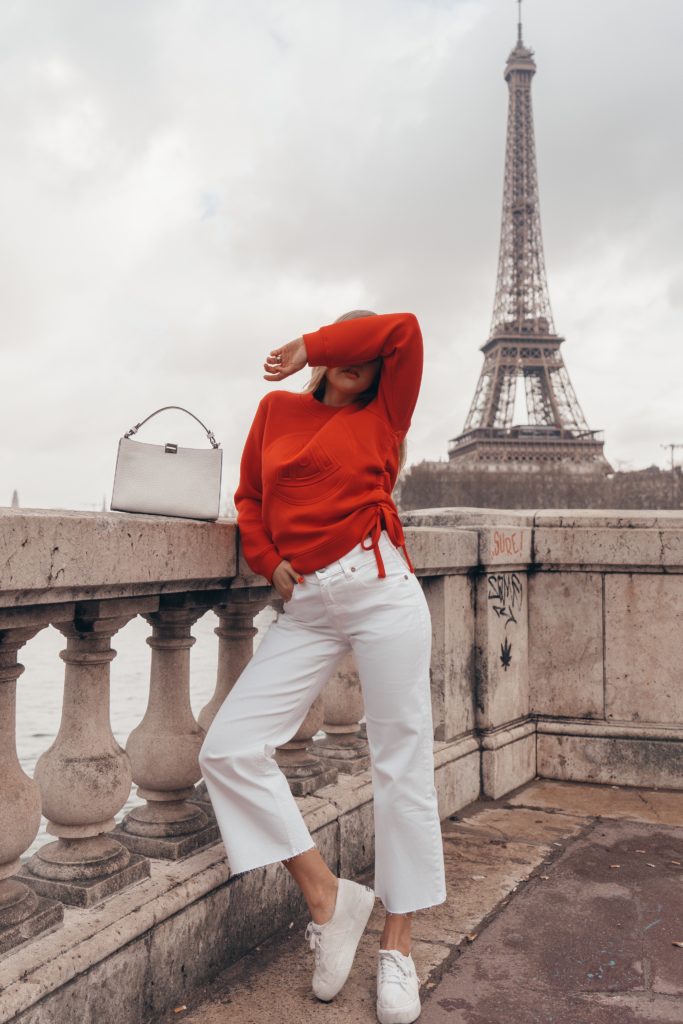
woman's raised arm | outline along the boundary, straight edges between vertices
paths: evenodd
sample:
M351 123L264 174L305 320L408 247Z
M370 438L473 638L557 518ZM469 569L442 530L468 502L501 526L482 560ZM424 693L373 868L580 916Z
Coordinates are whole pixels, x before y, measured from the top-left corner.
M423 340L418 320L413 313L396 313L369 316L340 321L321 327L318 331L302 335L309 365L336 367L368 362L378 357L382 359L378 392L373 404L377 412L384 416L397 433L405 434L409 428L419 393L423 367Z

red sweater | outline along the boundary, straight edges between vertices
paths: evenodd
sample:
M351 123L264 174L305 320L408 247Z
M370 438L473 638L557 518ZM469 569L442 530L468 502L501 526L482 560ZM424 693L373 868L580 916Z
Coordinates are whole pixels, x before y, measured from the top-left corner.
M309 573L334 561L371 534L371 547L375 552L379 576L386 576L377 541L384 525L394 544L404 549L410 570L414 571L406 547L401 523L391 493L398 473L398 448L409 427L420 388L423 362L422 336L417 319L411 312L370 316L338 322L303 335L309 366L347 366L382 357L378 394L365 406L356 401L341 407L327 406L313 396L313 392L270 391L260 400L241 458L239 485L234 495L242 548L251 569L271 582L274 570L285 557L299 573Z

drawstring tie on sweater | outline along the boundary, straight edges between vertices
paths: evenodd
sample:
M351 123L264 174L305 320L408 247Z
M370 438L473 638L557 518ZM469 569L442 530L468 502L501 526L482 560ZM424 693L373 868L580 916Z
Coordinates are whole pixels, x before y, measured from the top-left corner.
M406 560L411 572L415 572L403 538L401 522L394 507L388 504L377 503L373 511L373 519L364 532L361 547L365 550L374 550L379 577L387 577L379 546L379 540L384 526L390 539L395 546L403 550ZM369 539L371 544L366 545L365 541Z

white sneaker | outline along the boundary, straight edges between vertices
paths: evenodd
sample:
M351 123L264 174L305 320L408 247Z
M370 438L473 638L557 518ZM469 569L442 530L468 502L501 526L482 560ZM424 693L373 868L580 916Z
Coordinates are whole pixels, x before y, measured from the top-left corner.
M377 997L376 1012L380 1024L410 1024L421 1014L421 1006L419 994L419 983L411 954L406 955L395 949L379 949L377 976Z
M329 1001L341 990L349 975L358 944L374 906L375 896L373 889L349 879L339 878L336 901L332 918L322 925L310 920L306 928L305 937L310 943L310 948L315 951L315 965L312 983L313 993L322 1001Z

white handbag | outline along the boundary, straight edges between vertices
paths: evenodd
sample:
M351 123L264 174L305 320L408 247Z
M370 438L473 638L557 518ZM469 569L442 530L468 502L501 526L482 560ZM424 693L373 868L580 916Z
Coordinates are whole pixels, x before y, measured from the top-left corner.
M190 411L178 406L167 406L159 409L127 431L119 440L110 510L210 520L218 519L223 451L212 432ZM172 441L163 445L131 440L131 436L148 420L159 412L171 408L181 409L196 419L206 431L211 447L200 449L180 446Z

